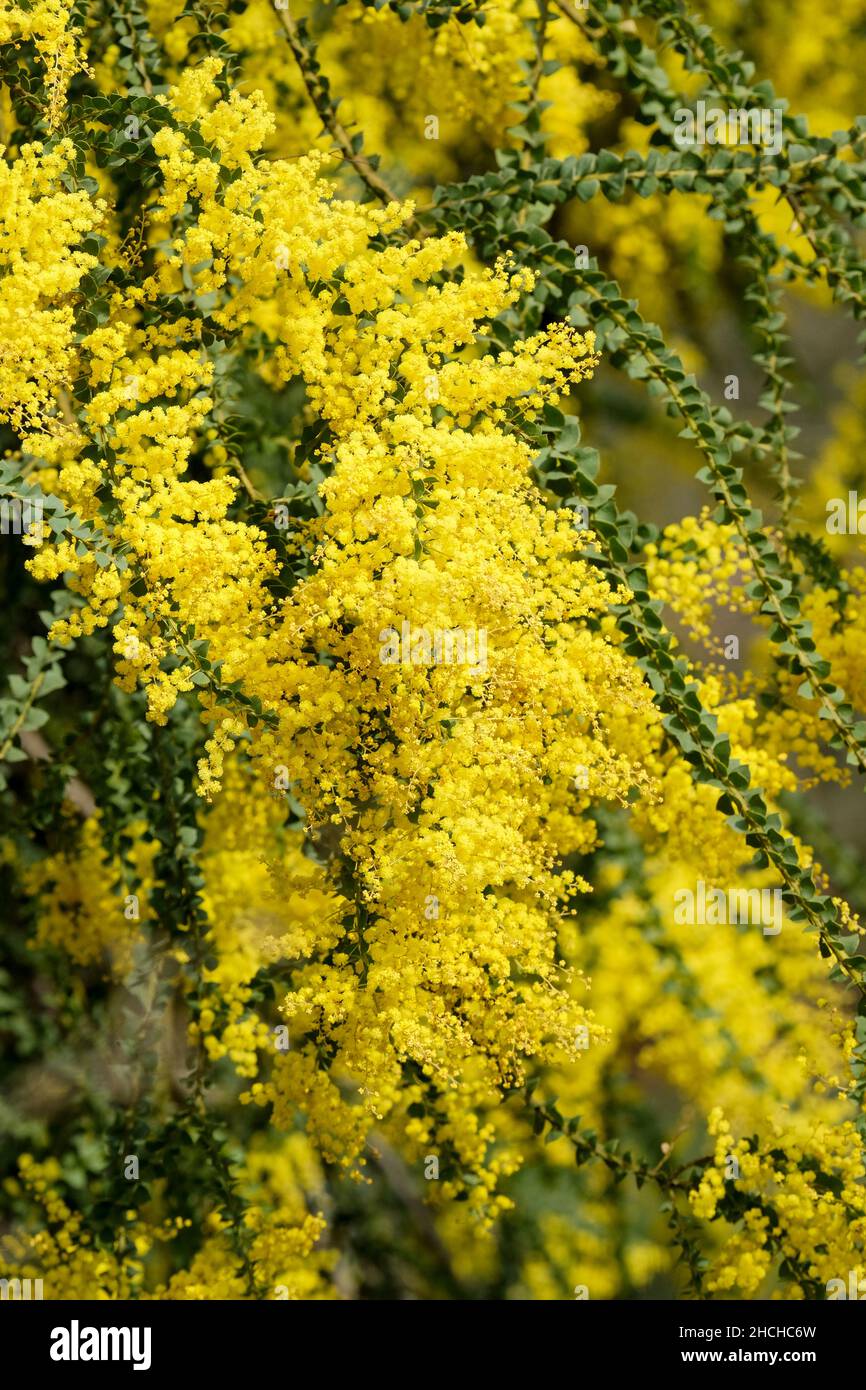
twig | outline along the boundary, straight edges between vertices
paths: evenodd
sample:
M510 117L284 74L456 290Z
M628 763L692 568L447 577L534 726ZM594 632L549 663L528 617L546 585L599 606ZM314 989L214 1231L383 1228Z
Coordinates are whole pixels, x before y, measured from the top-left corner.
M287 9L277 11L309 96L325 127L331 135L343 156L374 195L385 205L400 201L365 156L355 151L351 137L340 121L331 100L326 78L321 76L314 56L303 40L301 33Z

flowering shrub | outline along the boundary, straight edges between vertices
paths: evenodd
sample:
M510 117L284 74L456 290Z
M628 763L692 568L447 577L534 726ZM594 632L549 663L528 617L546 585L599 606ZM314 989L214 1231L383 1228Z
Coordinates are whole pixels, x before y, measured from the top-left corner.
M839 373L865 316L866 122L855 109L866 5L851 0L809 20L810 66L711 2L708 24L672 0L358 0L311 7L203 0L1 0L0 405L6 694L0 701L0 855L8 913L0 975L4 1054L0 1275L43 1280L46 1298L128 1299L769 1297L822 1300L866 1275L866 958L858 915L856 781L866 770L866 573L859 558L860 383ZM786 102L739 46L792 83ZM787 34L790 7L768 6L768 22Z

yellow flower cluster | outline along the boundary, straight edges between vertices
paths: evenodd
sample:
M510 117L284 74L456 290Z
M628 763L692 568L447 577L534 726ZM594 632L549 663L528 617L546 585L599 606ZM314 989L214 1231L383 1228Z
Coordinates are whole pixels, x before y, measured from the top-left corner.
M122 603L114 634L121 684L145 683L150 718L163 723L176 698L198 682L174 614L208 640L210 659L278 716L277 727L257 736L252 753L263 780L284 765L328 864L332 890L352 881L355 904L316 926L285 1004L286 1017L305 1040L298 1052L276 1058L273 1080L255 1095L296 1104L320 1097L330 1131L344 1080L356 1089L362 1105L350 1107L351 1146L338 1119L343 1162L354 1162L368 1127L395 1112L406 1122L405 1070L415 1068L423 1097L439 1096L416 1144L451 1145L467 1170L484 1168L488 1132L474 1116L478 1100L523 1080L528 1059L575 1054L576 1031L587 1018L556 958L557 909L584 885L555 866L560 845L591 841L577 797L566 810L575 765L591 763L596 789L616 800L648 778L637 762L599 735L609 720L649 714L649 695L600 622L613 595L595 571L576 559L570 521L546 508L526 480L532 452L509 427L555 402L594 367L592 337L558 324L496 359L473 348L483 323L515 303L533 277L508 265L435 283L465 249L458 235L380 250L370 240L407 214L335 202L317 179L317 160L256 161L270 121L258 97L220 99L214 60L186 71L168 101L179 122L194 122L220 161L199 158L180 126L154 138L164 182L157 222L190 200L200 211L144 288L144 300L173 291L182 268L191 268L202 294L222 293L213 317L230 333L273 298L278 312L271 371L284 380L302 372L311 404L329 425L327 511L307 536L313 572L278 606L265 588L273 563L260 530L226 518L235 490L229 477L198 483L187 476L191 452L213 406L210 362L191 342L196 326L181 320L174 346L125 320L132 305L118 295L114 322L85 340L95 390L84 417L88 434L102 442L117 516L112 535L130 561L123 569L63 543L30 563L42 579L68 569L88 604L52 632L61 641L105 624ZM220 968L223 1020L217 1041L210 1007L198 1021L214 1060L226 1052L249 1075L261 1033L243 1016L246 967L234 950ZM466 635L477 658L387 664L382 633L405 626ZM218 721L200 769L202 793L215 794L224 755L245 730L205 693L204 710ZM94 497L90 469L57 474L64 501L86 512ZM217 177L220 166L238 172L227 185ZM329 1056L328 1075L316 1075L322 1052Z
M37 861L22 872L22 883L37 902L34 945L50 945L67 953L79 966L98 965L119 979L128 973L136 946L151 915L147 899L153 883L152 868L155 846L142 838L145 825L132 823L128 830L134 841L127 866L108 857L103 844L99 812L84 821L73 853L61 851Z
M79 248L83 237L99 225L102 211L84 192L65 188L62 181L74 154L72 143L64 139L49 149L37 144L25 146L13 162L0 161L0 359L0 422L9 423L33 453L54 458L74 431L58 409L58 395L76 374L71 298L97 259Z
M64 113L68 86L74 74L87 66L82 54L82 36L72 23L75 7L71 0L33 0L24 6L11 0L2 0L0 7L0 45L32 43L38 60L44 70L46 105L46 121L49 131L55 131Z
M734 1141L721 1108L717 1107L709 1115L708 1128L716 1140L714 1162L689 1198L696 1215L712 1220L724 1185L723 1173L732 1171L732 1161L758 1201L745 1215L742 1229L728 1233L713 1261L707 1284L708 1291L730 1296L731 1289L748 1298L758 1292L775 1258L767 1248L767 1235L772 1219L784 1259L791 1261L803 1284L794 1279L790 1297L805 1297L803 1285L812 1280L826 1289L833 1279L847 1280L850 1269L858 1273L863 1266L866 1229L866 1195L862 1184L863 1162L859 1135L853 1124L775 1124L760 1151L754 1151L748 1140Z
M274 1300L329 1299L336 1296L330 1276L336 1253L325 1246L325 1219L306 1207L321 1188L321 1176L307 1142L295 1134L273 1148L252 1148L239 1175L240 1190L247 1199L244 1234L246 1267L233 1240L230 1223L213 1210L205 1218L203 1244L186 1265L166 1279L159 1277L165 1251L192 1225L192 1219L168 1214L168 1190L163 1180L144 1217L132 1209L126 1211L112 1251L98 1247L65 1197L66 1178L56 1158L38 1162L28 1153L19 1158L19 1176L6 1180L6 1193L28 1210L28 1218L0 1238L0 1250L6 1279L42 1279L42 1297L54 1300L219 1300L255 1297Z

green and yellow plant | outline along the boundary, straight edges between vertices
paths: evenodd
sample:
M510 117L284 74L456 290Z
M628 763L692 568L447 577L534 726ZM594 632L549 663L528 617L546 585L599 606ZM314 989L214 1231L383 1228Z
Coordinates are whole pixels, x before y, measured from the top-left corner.
M46 1298L140 1299L710 1297L824 1299L833 1280L866 1275L866 969L859 906L856 781L866 772L866 578L855 535L827 534L825 506L858 485L857 379L835 383L866 310L866 126L848 70L863 45L864 0L844 0L787 63L798 114L744 54L753 38L714 3L707 23L675 0L355 0L290 8L260 0L1 0L0 27L0 405L6 695L0 701L0 855L7 911L0 976L3 1192L0 1273L44 1280ZM683 923L673 904L698 879L720 894L779 895L781 931L744 919ZM773 112L779 140L682 144L681 117L700 109ZM767 23L787 32L790 8L767 4ZM756 20L760 61L783 61ZM812 361L808 336L838 345Z

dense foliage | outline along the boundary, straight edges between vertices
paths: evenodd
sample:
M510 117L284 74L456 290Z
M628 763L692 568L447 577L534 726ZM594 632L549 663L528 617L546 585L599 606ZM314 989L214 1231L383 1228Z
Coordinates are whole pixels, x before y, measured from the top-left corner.
M3 877L0 1276L43 1280L50 1299L833 1297L866 1275L866 955L859 922L860 778L866 769L866 573L859 555L864 386L853 370L866 306L866 120L855 111L866 44L866 3L708 5L702 17L673 0L348 0L295 6L294 0L0 0L0 396L4 692L0 702L0 867Z

